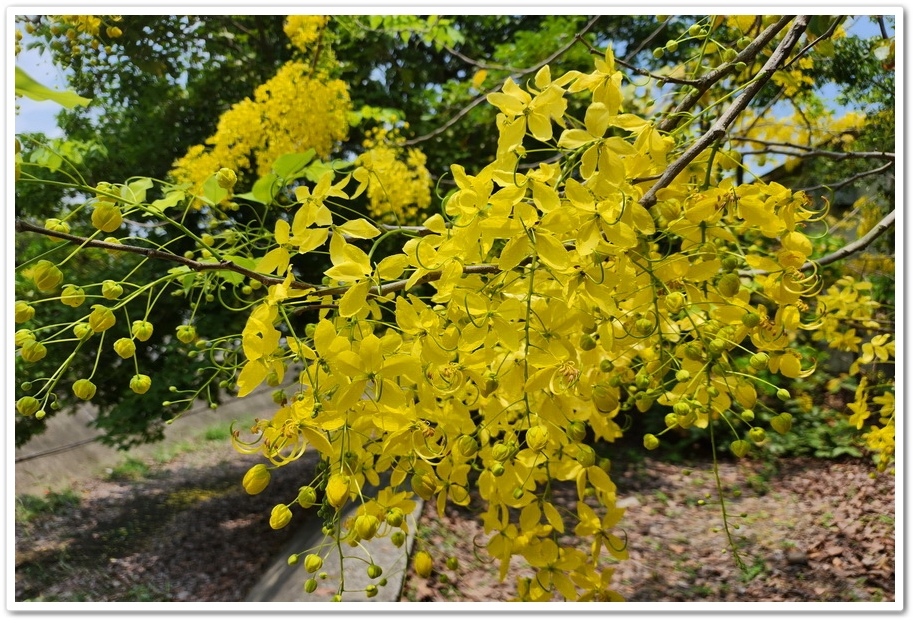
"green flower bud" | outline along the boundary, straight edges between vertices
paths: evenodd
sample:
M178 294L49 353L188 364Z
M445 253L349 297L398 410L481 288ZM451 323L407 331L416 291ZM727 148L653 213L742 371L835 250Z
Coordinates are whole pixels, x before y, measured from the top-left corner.
M120 338L114 342L113 347L116 353L122 358L126 359L131 357L135 354L136 348L132 339L128 338Z
M676 372L675 377L678 382L685 382L689 381L691 377L691 374L688 370L681 369Z
M354 522L354 528L356 532L362 540L368 540L373 538L376 534L380 523L377 517L370 515L359 515Z
M425 500L430 500L436 490L437 486L436 478L431 472L416 472L411 478L411 485L414 492L420 497Z
M464 434L456 439L456 444L455 446L459 454L464 457L472 457L476 455L479 449L479 445L474 437Z
M256 464L249 469L243 477L242 484L245 491L250 495L256 495L262 492L269 484L271 476L269 469L263 464Z
M753 411L749 409L745 409L738 415L742 420L746 422L750 422L754 420L755 415Z
M758 313L754 312L746 312L742 317L742 323L747 329L752 329L756 327L761 323L761 319Z
M292 518L292 511L284 504L277 504L272 510L270 515L269 524L272 529L277 530L281 529L287 525Z
M370 564L367 568L367 574L370 579L375 579L382 575L383 569L379 565L375 564Z
M216 177L217 184L222 188L228 190L233 188L237 181L237 176L235 172L229 168L223 167L217 172Z
M667 428L672 428L678 424L678 416L674 413L667 413L664 418L664 422Z
M29 304L23 301L16 301L15 306L15 323L20 324L27 322L33 318L35 313L35 308Z
M151 336L153 332L153 326L150 322L139 320L132 322L131 334L134 338L142 342L147 341Z
M304 566L306 570L310 573L314 573L318 571L322 568L324 560L317 554L308 554L305 558L304 562Z
M110 233L118 229L123 224L123 217L119 208L113 203L106 201L101 201L96 204L91 216L91 220L94 227L106 233Z
M64 287L61 296L61 302L65 305L75 308L80 306L85 300L85 293L81 287L73 284L69 284Z
M525 433L526 442L529 448L535 451L539 451L545 447L549 440L549 432L547 428L539 425L529 428Z
M378 587L374 584L370 584L366 586L365 591L368 598L372 598L378 595Z
M19 399L16 403L16 408L19 413L27 417L35 414L39 410L40 406L39 400L31 396L26 396Z
M316 590L318 586L318 582L313 578L308 578L304 583L304 591L307 593L312 593Z
M88 320L89 325L93 332L98 333L102 332L114 326L116 320L112 310L102 305L93 305Z
M40 260L35 265L32 271L32 279L38 289L43 292L49 292L55 290L60 284L63 279L63 273L56 265L46 260Z
M731 452L738 458L743 458L751 448L751 444L745 440L734 440L730 445Z
M47 218L44 224L45 229L48 229L60 233L69 234L71 230L69 224L56 218ZM48 238L55 240L59 240L59 238L49 235Z
M315 488L311 486L301 486L297 498L297 503L303 508L309 508L315 504L317 500L317 492Z
M177 337L180 342L187 344L194 342L197 338L197 333L195 327L191 325L179 325L176 330Z
M397 528L401 526L404 520L404 514L402 509L396 507L388 510L386 514L386 522L393 527Z
M454 571L458 569L459 564L458 559L454 555L446 559L446 567L450 570Z
M749 360L749 365L753 368L758 369L762 369L768 366L769 358L768 353L760 352L751 356Z
M719 338L715 338L709 342L708 347L709 354L713 357L717 357L723 353L727 345L725 341Z
M608 359L602 359L599 365L599 370L604 373L611 373L614 369L614 365L612 361Z
M404 544L406 537L405 533L401 531L397 531L391 534L391 540L392 544L399 548Z
M645 337L651 334L655 329L655 322L647 318L641 318L635 322L635 332L637 336L641 337Z
M117 300L123 293L123 287L118 283L112 280L103 281L101 289L103 297L110 300Z
M501 442L497 442L497 443L493 445L492 453L494 460L502 462L510 458L512 452L510 447L506 444Z
M297 554L292 554L288 557L287 561L287 565L292 566L298 564L299 559L299 555Z
M72 388L74 395L83 400L87 401L92 399L96 392L96 385L87 379L79 379L73 383Z
M793 419L792 415L787 412L782 412L770 420L770 424L776 432L782 435L788 433L791 428Z
M78 339L82 340L89 336L93 334L91 326L86 322L82 322L76 324L73 328L73 333Z
M586 423L580 420L574 420L569 423L566 430L567 434L572 442L579 443L584 439L587 433L587 428Z
M590 467L594 465L597 459L595 451L592 447L584 445L579 448L576 459L582 467Z
M129 386L132 391L137 394L144 394L151 388L151 379L148 375L142 374L137 374L132 377Z
M784 388L777 389L776 395L779 399L785 401L790 399L791 395L788 390Z
M20 351L20 355L24 361L32 363L39 361L47 355L47 348L42 344L33 339L28 339L23 343Z
M671 313L677 313L682 309L685 303L685 298L682 292L671 292L666 295L664 303L667 310Z
M505 465L501 462L495 462L490 468L491 473L498 477L503 475L505 472Z
M594 336L590 334L581 334L579 342L579 347L584 351L588 351L592 350L597 347L597 342Z
M651 434L645 434L643 440L643 444L646 449L651 451L656 449L660 444L659 439L655 435Z
M763 442L766 438L766 431L759 427L755 427L750 429L748 435L753 443L759 443Z

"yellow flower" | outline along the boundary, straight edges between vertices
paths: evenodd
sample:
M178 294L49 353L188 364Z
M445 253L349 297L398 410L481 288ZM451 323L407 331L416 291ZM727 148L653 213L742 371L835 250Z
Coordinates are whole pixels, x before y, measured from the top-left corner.
M101 305L92 305L92 311L89 316L88 321L90 327L93 332L98 333L102 332L114 326L116 319L111 309Z
M432 572L433 563L431 555L426 551L424 550L417 553L414 560L414 571L422 578L429 578Z
M116 353L121 357L126 359L132 357L135 353L136 348L132 339L128 338L120 338L114 342L113 347Z
M347 501L350 495L350 477L343 474L334 474L329 479L326 490L326 497L330 505L336 509L340 509Z

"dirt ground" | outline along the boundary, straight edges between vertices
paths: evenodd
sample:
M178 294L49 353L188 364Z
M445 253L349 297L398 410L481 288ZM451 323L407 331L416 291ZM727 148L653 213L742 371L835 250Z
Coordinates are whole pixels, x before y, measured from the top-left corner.
M739 517L740 528L735 533L746 566L741 570L727 552L720 506L716 504L714 478L707 463L687 469L649 460L618 477L618 500L628 508L618 534L628 540L630 559L616 566L614 586L628 601L741 602L766 601L893 601L895 597L894 482L890 475L869 479L869 465L859 461L784 460L774 469L752 462L722 465L719 473L729 497L727 511ZM224 441L214 441L144 470L82 481L70 491L21 499L16 520L15 587L17 601L240 602L297 526L279 532L268 529L265 511L312 476L309 460L275 472L275 480L264 494L251 498L240 488L241 477L256 458L235 454ZM419 543L436 559L435 572L427 580L408 572L401 601L505 601L515 597L515 579L526 571L523 563L514 564L503 583L481 547L486 543L472 508L450 510L440 519L428 504L418 530ZM443 560L454 555L461 564L456 572L447 569Z

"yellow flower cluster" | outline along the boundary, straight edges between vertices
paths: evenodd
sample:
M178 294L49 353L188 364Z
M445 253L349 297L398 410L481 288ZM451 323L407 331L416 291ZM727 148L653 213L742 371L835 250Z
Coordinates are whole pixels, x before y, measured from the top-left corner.
M330 18L326 16L302 15L289 15L284 25L284 32L290 40L293 46L303 52L307 50L320 38L321 32L326 26Z
M87 33L93 36L97 36L103 23L100 17L92 15L62 15L56 16L56 20L62 24L71 26L78 32L82 32Z
M358 157L356 163L364 173L354 173L355 177L367 180L370 215L375 218L403 224L414 222L418 214L430 205L431 197L431 177L425 165L426 157L419 149L398 147L389 139L398 133L379 127L370 133L363 143L366 151Z
M336 143L346 138L348 129L347 114L350 109L349 93L345 82L322 75L313 75L307 63L292 61L281 67L274 77L256 89L254 99L246 98L221 116L215 134L206 140L206 144L191 147L183 158L176 161L172 174L178 182L191 183L193 192L200 192L204 182L222 167L238 171L252 170L260 176L268 173L273 162L280 156L314 149L321 158L328 158Z

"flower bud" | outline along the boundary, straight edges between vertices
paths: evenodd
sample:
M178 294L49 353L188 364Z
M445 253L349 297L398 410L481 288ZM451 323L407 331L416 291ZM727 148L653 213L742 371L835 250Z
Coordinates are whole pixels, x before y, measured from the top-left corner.
M76 337L81 340L93 334L93 331L88 322L82 322L77 324L73 328L73 332Z
M349 476L342 474L334 474L329 479L326 490L326 498L331 506L339 510L346 502L349 498L350 492L350 480Z
M396 528L401 526L403 522L404 518L404 514L402 509L396 507L388 510L386 514L386 522L393 527Z
M68 234L70 233L70 227L67 223L56 218L47 218L44 224L45 229L61 233ZM48 237L54 240L60 240L59 238L49 235Z
M68 284L63 289L61 296L61 302L65 305L75 308L80 306L85 300L85 293L81 287L73 284Z
M281 529L287 525L292 518L292 513L288 507L284 504L277 504L272 510L270 515L269 524L272 529L277 530Z
M544 426L539 425L529 428L526 432L525 437L527 445L531 450L538 451L542 450L547 444L549 440L549 430Z
M399 548L404 544L406 537L405 533L401 531L397 531L391 534L391 540L392 544Z
M791 414L787 412L783 412L771 419L770 424L777 433L784 435L791 429L793 418Z
M685 298L682 292L671 292L666 295L664 302L666 309L671 313L677 313L682 309L685 303Z
M375 564L370 564L367 568L367 574L370 579L375 579L382 575L383 569L379 565Z
M643 440L643 444L646 449L651 451L656 449L660 444L659 439L655 435L651 434L645 434Z
M591 446L581 446L577 454L576 458L580 465L587 468L593 466L596 462L597 459L595 451Z
M584 351L588 351L592 350L597 347L597 342L595 338L590 334L583 333L580 337L579 343L579 347Z
M29 304L23 301L16 301L15 306L15 323L20 324L27 322L33 318L35 313L35 308Z
M318 588L318 582L314 578L310 578L305 581L304 586L304 591L307 593L312 593Z
M414 492L424 500L428 500L432 497L436 490L437 484L435 476L431 473L425 471L414 473L411 479L411 485Z
M493 445L492 453L494 460L502 462L508 459L511 455L511 448L507 444L500 442Z
M761 321L760 315L755 312L746 312L742 317L741 321L744 326L749 329L752 329L759 325Z
M587 431L586 423L580 420L573 420L568 425L566 431L571 441L576 443L580 442L585 438Z
M454 555L446 559L446 567L450 570L454 571L458 569L459 564L458 559Z
M191 325L181 325L177 327L176 332L178 340L183 343L188 344L195 341L197 338L196 328Z
M237 181L237 176L235 172L229 168L223 167L216 173L216 181L220 188L231 190Z
M472 457L476 455L479 449L479 446L476 440L471 435L462 434L456 441L456 448L459 454L464 457Z
M675 377L678 382L686 382L690 380L691 376L690 372L687 370L681 369L676 372Z
M88 320L89 325L93 332L98 333L102 332L114 326L116 320L114 314L111 309L101 305L93 305Z
M126 359L132 357L135 353L136 348L132 339L128 338L120 338L114 342L113 347L116 353L122 358Z
M433 561L429 553L425 551L419 551L415 557L414 562L414 571L422 578L427 578L431 576Z
M491 473L498 477L503 475L505 472L505 465L501 462L495 462L490 468Z
M256 464L249 469L243 477L242 484L245 491L250 495L256 495L262 492L269 484L271 477L270 470L263 464Z
M153 332L153 326L150 322L139 320L133 322L131 332L134 338L142 342L147 341L151 336Z
M317 492L315 488L311 486L301 486L297 498L297 503L303 508L309 508L315 504L317 500Z
M105 280L102 284L101 291L104 298L111 300L117 300L123 293L123 286L112 280Z
M122 225L123 219L120 209L113 203L106 201L101 201L96 204L91 216L91 220L94 227L106 233L110 233L116 230Z
M754 443L759 443L763 442L766 438L766 434L765 430L759 427L752 427L748 433L748 435Z
M743 458L747 453L750 449L751 446L749 442L745 440L734 440L730 445L731 452L738 458Z
M314 573L318 571L322 568L324 560L317 554L308 554L304 560L304 568L310 573Z
M73 393L79 398L87 401L92 399L96 392L96 385L87 379L79 379L73 383L72 388Z
M48 260L41 260L37 262L32 271L32 279L38 289L43 292L49 292L55 290L59 285L63 279L63 272Z
M370 515L361 515L356 518L354 525L355 530L362 540L368 540L374 537L378 529L380 523L377 517Z
M378 595L378 587L374 584L370 584L366 586L365 591L367 597L372 598Z
M787 389L783 388L779 388L776 393L776 396L781 400L785 401L791 399L791 394Z
M40 407L40 402L35 398L31 396L26 396L19 399L16 403L16 408L18 412L24 416L30 416L36 413Z
M42 344L33 339L28 339L23 343L20 351L20 355L24 361L32 363L39 361L47 355L47 348Z
M142 374L136 374L131 379L129 386L132 391L137 394L145 394L151 386L151 379L148 375Z

